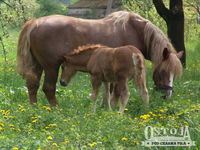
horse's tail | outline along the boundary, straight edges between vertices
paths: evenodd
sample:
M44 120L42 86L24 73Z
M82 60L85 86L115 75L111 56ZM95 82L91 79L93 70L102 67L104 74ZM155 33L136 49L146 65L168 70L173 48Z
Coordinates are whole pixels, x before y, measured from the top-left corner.
M19 37L18 41L17 58L17 70L20 75L24 78L28 78L35 77L33 72L32 70L34 66L34 63L30 48L30 34L33 29L36 25L36 19L29 20L31 21L26 22L21 31Z
M134 78L134 82L137 88L141 87L141 84L145 84L146 87L146 70L145 63L143 55L138 53L136 54L133 53L132 56L134 68L134 73L135 71Z

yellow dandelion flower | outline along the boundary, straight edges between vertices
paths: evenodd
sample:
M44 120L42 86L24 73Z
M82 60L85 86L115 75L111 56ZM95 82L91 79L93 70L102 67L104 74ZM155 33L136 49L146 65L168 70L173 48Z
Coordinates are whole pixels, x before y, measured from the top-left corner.
M134 140L134 144L137 145L139 144L139 142L135 141Z
M164 111L167 111L169 109L165 108L164 107Z
M194 109L191 109L191 111L194 111Z
M94 143L90 144L90 147L92 147L98 144L96 142L92 142Z
M13 147L12 150L18 150L18 148L17 147Z
M20 104L18 104L19 107L24 107Z
M138 120L136 116L134 119L134 120Z
M0 127L0 131L4 130L2 129L4 128Z
M126 111L128 111L128 108L123 109Z
M5 110L1 110L0 112L5 112Z
M41 150L41 148L36 149L39 150Z
M62 121L67 122L69 121L65 119L65 120Z
M4 123L0 123L0 126L3 127L4 127Z
M165 110L161 110L159 111L163 113L164 111Z
M180 96L180 94L177 94L177 96Z
M24 112L26 110L24 109L20 109L20 111Z
M65 142L64 143L66 144L70 142L69 139L65 139Z
M153 113L154 112L150 112L148 113L152 115Z
M123 113L119 111L117 113L119 114Z
M76 127L76 125L72 125L72 127Z
M51 111L52 109L50 107L46 107L46 110Z
M12 116L8 116L8 118L12 119L14 117Z
M31 122L34 123L35 123L39 120L37 119L36 119Z
M14 124L11 124L8 126L13 127L14 127Z
M125 141L127 140L127 138L123 138L120 140Z
M48 125L49 127L58 126L56 124L50 124Z
M89 113L86 114L87 118L88 117L92 115Z
M156 114L152 114L154 118L155 117L158 116Z
M50 136L46 138L49 140L53 140L52 136Z
M56 143L52 143L52 145L57 147L58 145Z

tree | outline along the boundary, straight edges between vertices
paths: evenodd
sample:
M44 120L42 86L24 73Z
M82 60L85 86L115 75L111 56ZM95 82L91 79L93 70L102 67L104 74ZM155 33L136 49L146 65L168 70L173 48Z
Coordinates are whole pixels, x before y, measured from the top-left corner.
M108 0L106 12L106 16L111 13L112 7L114 0Z
M181 59L183 66L186 66L186 54L184 40L184 16L183 5L183 1L181 0L170 0L170 2L169 9L165 7L165 6L162 0L153 0L153 2L159 15L164 19L167 24L167 29L168 36L172 43L175 48L178 52L183 50L184 52L183 56Z

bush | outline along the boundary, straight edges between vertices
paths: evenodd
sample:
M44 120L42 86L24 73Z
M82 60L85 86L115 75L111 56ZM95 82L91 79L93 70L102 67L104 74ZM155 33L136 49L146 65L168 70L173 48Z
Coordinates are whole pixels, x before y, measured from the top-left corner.
M37 17L46 16L54 14L61 14L65 15L67 14L67 10L68 10L65 4L64 4L57 0L36 0L36 1L40 6L38 10L36 11L35 16Z

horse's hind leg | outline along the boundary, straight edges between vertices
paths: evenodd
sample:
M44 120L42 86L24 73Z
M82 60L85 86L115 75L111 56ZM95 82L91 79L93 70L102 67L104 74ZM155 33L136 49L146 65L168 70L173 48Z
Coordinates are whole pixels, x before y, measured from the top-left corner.
M101 85L101 81L98 77L94 76L91 77L92 89L92 93L91 97L94 102L95 102L94 106L93 110L94 108L94 112L96 112L96 106L97 100L99 89Z
M34 67L32 71L33 74L29 77L26 77L26 85L28 89L29 98L30 100L30 104L33 105L37 103L37 92L39 87L39 83L41 78L42 73L42 69L41 66L37 65L39 66Z
M49 69L45 70L45 75L44 79L43 90L49 103L49 104L53 106L58 105L55 94L56 88L56 84L58 76L58 69L59 67L56 68L56 69L52 67L52 68L48 70Z
M103 99L101 103L101 107L104 107L102 106L106 105L108 109L111 109L110 102L110 83L106 82L104 82L103 96Z

